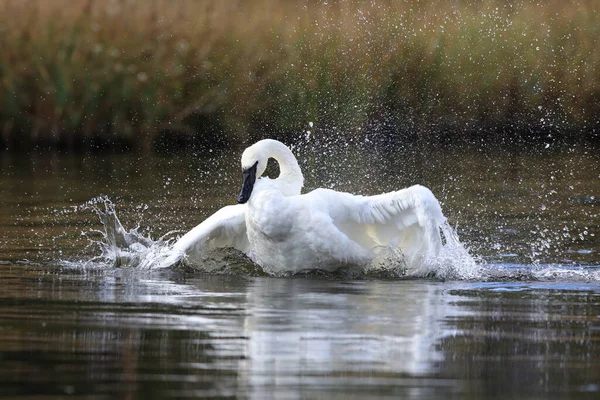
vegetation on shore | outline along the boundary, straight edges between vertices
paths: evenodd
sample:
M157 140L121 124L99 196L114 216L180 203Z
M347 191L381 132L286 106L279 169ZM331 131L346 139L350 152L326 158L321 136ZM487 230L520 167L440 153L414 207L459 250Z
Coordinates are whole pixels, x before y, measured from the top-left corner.
M0 142L2 149L42 144L72 147L93 143L149 149L162 143L241 143L258 136L299 135L310 129L313 135L380 135L390 137L419 139L490 138L504 142L522 134L597 141L600 127L600 4L596 1L447 1L339 0L310 1L262 0L253 1L191 0L0 0Z

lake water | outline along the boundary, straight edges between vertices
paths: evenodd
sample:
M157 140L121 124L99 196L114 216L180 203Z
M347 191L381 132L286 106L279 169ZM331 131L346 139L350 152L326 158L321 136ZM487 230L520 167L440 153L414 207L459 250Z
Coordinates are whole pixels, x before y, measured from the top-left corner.
M67 395L83 398L233 397L262 399L341 398L598 398L600 391L600 155L583 147L559 151L543 146L538 151L504 152L410 148L385 152L359 146L304 145L294 148L305 174L307 190L322 186L362 194L375 194L419 183L429 186L442 203L444 213L480 266L480 275L466 281L450 276L417 279L365 276L355 279L337 275L310 274L288 278L273 278L246 266L216 274L176 269L155 271L115 267L99 256L103 225L91 208L81 206L102 194L111 200L123 224L155 239L175 229L181 234L224 205L233 203L240 185L239 151L177 156L101 155L0 155L0 396L57 398Z

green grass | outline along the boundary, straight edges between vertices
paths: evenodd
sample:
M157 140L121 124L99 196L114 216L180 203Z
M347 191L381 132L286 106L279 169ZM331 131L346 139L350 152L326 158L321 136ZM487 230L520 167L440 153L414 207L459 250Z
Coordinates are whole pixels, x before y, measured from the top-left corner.
M87 0L0 0L0 131L3 147L45 144L74 147L97 140L106 145L152 148L153 143L172 139L237 143L261 136L299 135L313 121L318 135L364 135L384 129L393 137L430 140L487 137L504 141L522 135L551 135L579 140L598 139L600 107L600 4L596 1L478 1L310 1L260 0L249 2L174 0L114 0L103 2Z

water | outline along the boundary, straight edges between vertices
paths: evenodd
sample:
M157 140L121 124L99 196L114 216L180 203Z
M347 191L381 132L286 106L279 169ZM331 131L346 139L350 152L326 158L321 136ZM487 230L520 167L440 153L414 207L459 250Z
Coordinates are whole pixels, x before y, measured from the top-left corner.
M451 276L423 279L379 275L355 276L313 274L287 278L270 277L235 258L220 275L187 269L149 270L111 266L99 254L104 227L96 214L83 204L103 194L112 201L123 224L145 236L167 240L188 230L220 207L233 202L239 186L238 154L211 153L174 157L122 155L48 156L0 156L0 395L19 398L39 395L54 399L65 395L108 397L375 398L482 397L513 398L596 398L600 389L600 303L598 155L583 149L553 152L496 153L476 150L450 151L412 148L388 153L367 151L358 146L338 148L313 144L295 147L309 189L322 186L369 195L416 183L426 184L440 199L444 212L468 249L478 260L478 275L464 281Z

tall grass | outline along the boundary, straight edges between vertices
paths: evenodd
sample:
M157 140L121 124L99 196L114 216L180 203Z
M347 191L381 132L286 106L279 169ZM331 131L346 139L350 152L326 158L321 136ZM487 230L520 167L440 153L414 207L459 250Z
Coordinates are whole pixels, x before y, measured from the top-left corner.
M313 121L319 135L367 135L379 132L394 136L434 137L491 136L503 141L521 133L597 137L600 109L600 4L596 1L452 1L335 0L298 2L282 0L225 1L219 0L0 0L0 131L4 145L45 143L72 146L99 138L106 144L126 144L148 149L160 136L239 142L260 134L298 134Z

